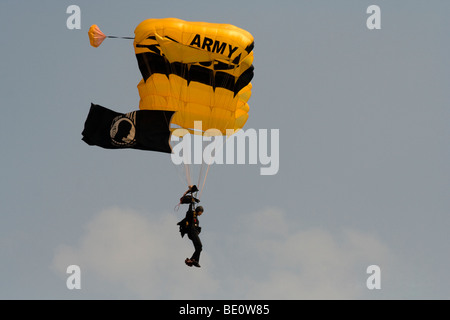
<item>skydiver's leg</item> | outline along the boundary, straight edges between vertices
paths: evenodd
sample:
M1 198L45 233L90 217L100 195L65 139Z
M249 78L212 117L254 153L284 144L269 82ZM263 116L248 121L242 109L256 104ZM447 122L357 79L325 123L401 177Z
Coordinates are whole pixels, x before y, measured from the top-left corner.
M200 256L200 254L202 250L202 245L201 241L197 232L193 232L189 234L189 239L191 239L193 243L195 250L191 258L191 260L196 260L194 261L199 262Z

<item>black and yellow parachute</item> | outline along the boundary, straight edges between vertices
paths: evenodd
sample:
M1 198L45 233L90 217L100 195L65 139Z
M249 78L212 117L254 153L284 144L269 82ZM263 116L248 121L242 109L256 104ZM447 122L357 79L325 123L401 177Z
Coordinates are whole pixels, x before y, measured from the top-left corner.
M250 82L253 77L253 53L254 39L249 32L231 25L200 22L188 22L174 18L145 20L138 25L135 31L134 47L139 67L143 78L138 85L140 100L139 109L176 111L171 123L194 133L194 121L202 121L202 130L217 129L225 136L227 129L240 130L247 121L249 108L248 101L250 97L252 85Z
M176 112L171 121L172 129L181 128L187 129L190 133L194 133L194 121L202 121L202 132L210 129L217 129L224 136L227 129L237 130L242 128L248 119L249 106L248 101L251 95L253 72L253 53L254 39L250 33L232 25L201 22L189 22L174 18L164 19L149 19L142 22L135 28L134 48L139 68L143 78L138 85L140 100L139 109L144 110L164 110ZM91 45L97 47L107 38L119 38L114 36L107 36L101 32L97 25L92 25L88 32Z

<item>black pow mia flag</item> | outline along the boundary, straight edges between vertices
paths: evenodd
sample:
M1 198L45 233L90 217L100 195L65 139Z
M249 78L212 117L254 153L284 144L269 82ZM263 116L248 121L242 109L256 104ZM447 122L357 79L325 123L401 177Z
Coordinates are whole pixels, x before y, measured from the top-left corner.
M173 111L148 110L140 110L124 114L116 112L99 105L91 104L91 108L87 117L81 139L89 145L93 145L108 149L116 149L129 148L170 153L172 152L169 142L171 132L169 131L170 120L174 113Z

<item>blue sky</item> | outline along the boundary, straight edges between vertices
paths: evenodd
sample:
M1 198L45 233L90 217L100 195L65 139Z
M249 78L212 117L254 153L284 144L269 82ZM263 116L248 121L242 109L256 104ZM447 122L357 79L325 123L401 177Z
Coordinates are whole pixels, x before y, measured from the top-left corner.
M450 226L449 165L450 45L448 39L450 3L443 1L188 1L5 1L0 2L0 31L3 44L0 56L1 150L0 299L174 299L179 298L212 299L448 299L450 295L448 230ZM193 252L191 243L180 238L176 224L185 213L172 210L187 187L167 155L134 150L106 150L86 145L80 138L91 101L120 112L136 111L140 100L136 86L141 79L131 41L107 39L98 49L90 47L87 32L91 24L97 24L107 34L132 37L135 26L144 19L166 17L233 24L251 32L255 39L253 93L249 102L250 116L245 128L280 130L280 170L275 176L260 176L260 165L216 165L211 168L202 198L205 214L201 217L203 249L201 269L188 269L182 261ZM81 267L82 290L68 290L66 268L73 263ZM381 30L368 30L366 8L374 3L381 7ZM74 4L81 8L81 31L66 28L67 6ZM381 266L381 290L367 290L367 266ZM194 283L198 289L193 293L188 290Z

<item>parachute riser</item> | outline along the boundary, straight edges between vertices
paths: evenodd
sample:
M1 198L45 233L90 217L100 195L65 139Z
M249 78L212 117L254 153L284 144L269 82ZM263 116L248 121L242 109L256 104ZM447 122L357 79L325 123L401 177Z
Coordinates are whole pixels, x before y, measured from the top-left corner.
M106 38L121 39L133 39L133 40L136 38L132 37L128 37L116 36L106 36Z

